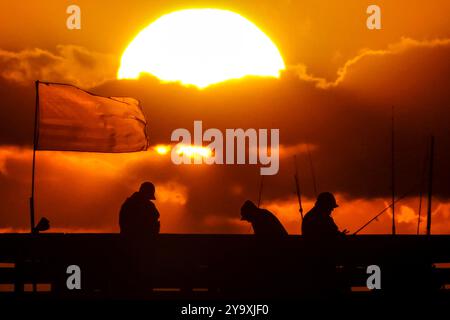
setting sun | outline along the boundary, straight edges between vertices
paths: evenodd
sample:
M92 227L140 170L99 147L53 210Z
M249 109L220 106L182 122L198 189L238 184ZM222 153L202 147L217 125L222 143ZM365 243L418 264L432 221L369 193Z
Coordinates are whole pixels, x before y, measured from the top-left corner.
M128 46L121 58L121 64L117 75L118 79L138 78L140 73L149 73L164 81L178 81L185 85L194 85L200 88L230 79L237 79L248 75L278 77L281 70L285 68L283 58L274 43L254 24L240 15L227 10L209 9L189 9L171 13L161 17L139 33Z

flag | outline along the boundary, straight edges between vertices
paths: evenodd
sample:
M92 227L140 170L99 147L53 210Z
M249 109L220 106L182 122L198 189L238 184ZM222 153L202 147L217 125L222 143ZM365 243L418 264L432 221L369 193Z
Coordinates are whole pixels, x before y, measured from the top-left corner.
M142 151L147 149L148 145L147 128L147 122L138 101L134 98L124 97L119 98L98 96L67 84L62 84L42 82L38 82L37 86L38 120L36 130L35 150L52 150L114 153Z

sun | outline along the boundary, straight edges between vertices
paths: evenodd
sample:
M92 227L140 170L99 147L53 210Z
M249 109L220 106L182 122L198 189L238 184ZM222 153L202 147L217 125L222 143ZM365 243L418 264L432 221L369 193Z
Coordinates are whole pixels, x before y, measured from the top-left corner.
M127 47L122 56L117 76L120 79L133 79L138 78L140 73L149 73L164 81L178 81L185 85L194 85L199 88L203 88L209 85L231 79L235 79L250 75L256 76L279 77L280 71L285 69L284 61L278 49L268 36L250 21L238 14L227 10L211 9L188 9L174 12L161 17L140 32Z

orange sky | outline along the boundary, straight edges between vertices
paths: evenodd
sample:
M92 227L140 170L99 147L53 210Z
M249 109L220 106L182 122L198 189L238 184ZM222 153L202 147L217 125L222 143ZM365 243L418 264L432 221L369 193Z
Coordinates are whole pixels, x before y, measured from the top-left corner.
M306 143L313 146L312 154L320 190L334 191L343 205L334 215L340 227L354 231L388 204L390 183L389 150L390 108L393 104L397 107L398 134L397 165L399 194L409 189L419 178L428 134L436 134L435 200L433 230L439 233L450 233L450 182L449 97L450 5L449 1L346 1L214 1L214 7L233 10L253 21L276 43L288 66L281 79L248 79L220 84L202 91L173 84L161 84L151 76L135 81L114 81L122 52L140 30L161 15L177 9L213 6L206 1L133 1L127 2L95 1L47 1L31 2L3 1L0 5L0 94L3 102L0 111L0 230L27 230L31 161L29 147L32 140L34 98L33 83L36 79L71 83L100 94L111 96L125 95L139 98L149 121L151 144L168 143L171 131L180 127L191 128L193 119L203 120L206 127L280 128L280 142L287 149ZM49 216L55 230L86 231L117 231L117 215L121 202L146 179L157 182L163 232L250 232L248 226L237 219L240 205L246 198L256 199L259 176L256 167L174 167L169 159L152 153L105 155L42 152L38 155L37 176L37 214ZM280 174L267 179L262 203L276 213L291 233L299 233L300 224L295 207L292 160L286 156L281 162ZM418 199L415 192L399 210L398 232L409 233L416 231ZM307 209L312 204L313 192L308 159L300 152L299 166ZM70 32L65 26L66 6L77 3L82 9L82 30ZM370 31L365 26L366 6L373 3L382 8L382 30ZM387 233L390 229L389 214L365 230L372 233Z
M364 48L381 49L403 37L408 37L419 40L449 37L450 30L447 14L450 10L450 3L444 0L427 2L406 0L390 1L323 1L239 1L208 1L156 1L135 0L128 2L114 2L105 0L87 1L71 1L44 0L24 5L17 1L3 1L0 5L0 48L17 50L35 47L54 51L57 45L79 45L94 51L119 56L137 33L150 23L162 15L180 9L198 7L211 7L228 9L243 15L260 27L278 45L288 65L301 63L306 64L314 74L333 76L337 68ZM366 9L369 4L378 4L382 11L382 30L373 32L365 27ZM82 29L77 31L68 30L65 26L66 15L65 10L69 4L78 4L82 12Z

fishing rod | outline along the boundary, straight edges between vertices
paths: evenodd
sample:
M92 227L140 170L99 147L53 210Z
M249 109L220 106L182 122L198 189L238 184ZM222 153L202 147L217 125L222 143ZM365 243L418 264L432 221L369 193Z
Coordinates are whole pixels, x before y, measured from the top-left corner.
M428 191L427 212L427 223L426 230L427 230L426 234L429 235L431 234L431 222L432 214L431 216L432 204L432 193L433 177L433 173L434 151L434 136L432 135L430 140L429 161L428 166L429 164L428 179Z
M365 228L366 227L380 216L390 208L396 203L400 201L406 197L416 189L416 186L410 190L399 197L392 203L388 206L386 207L374 217L356 231L352 234L355 235Z
M300 187L298 173L297 163L296 159L296 155L294 155L294 161L295 173L294 177L296 189L296 191L299 207L299 211L302 219L303 221L303 209L301 197Z
M427 165L428 161L428 147L427 145L426 150L425 157L423 163L423 167L420 180L419 199L418 215L417 234L418 236L420 233L421 216L422 206L423 190L425 181Z
M431 234L431 212L432 190L433 167L434 145L434 136L431 136L429 150L427 150L427 155L425 159L425 168L428 161L429 172L428 173L428 198L427 219L427 235ZM421 189L423 183L422 182L423 179L419 179L418 184L398 198L385 208L378 214L373 218L356 231L354 234L355 235L376 219L390 208L394 206L398 202L414 191L418 187ZM420 220L420 211L419 214L418 230L419 232ZM421 194L422 197L422 191Z
M392 106L391 115L391 191L392 203L391 201L392 213L392 234L394 235L396 234L395 215L395 196L396 198L395 189L395 174L396 176L395 167L395 111L394 106Z
M259 209L262 199L262 194L264 179L264 175L261 175L259 190L257 206Z
M306 142L306 150L309 162L311 174L312 179L313 183L314 193L317 198L317 185L315 173L314 167L311 154L309 148L308 144Z

